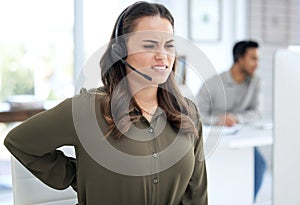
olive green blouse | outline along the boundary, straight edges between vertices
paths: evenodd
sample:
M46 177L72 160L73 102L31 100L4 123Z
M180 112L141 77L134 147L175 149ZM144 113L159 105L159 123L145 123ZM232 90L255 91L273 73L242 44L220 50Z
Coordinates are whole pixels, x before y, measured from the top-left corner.
M128 131L118 140L111 136L105 138L103 134L108 130L108 125L101 113L100 102L103 99L101 93L95 91L88 91L84 90L80 94L65 100L55 107L30 118L9 132L4 142L8 150L34 175L50 187L57 189L64 189L71 186L77 191L79 205L173 205L183 204L190 205L207 205L207 183L201 124L194 104L188 100L189 107L192 111L191 118L199 130L199 137L175 131L167 121L164 111L158 108L149 123L142 115L138 121L131 126ZM76 154L76 159L66 156L58 148L66 145L74 146Z

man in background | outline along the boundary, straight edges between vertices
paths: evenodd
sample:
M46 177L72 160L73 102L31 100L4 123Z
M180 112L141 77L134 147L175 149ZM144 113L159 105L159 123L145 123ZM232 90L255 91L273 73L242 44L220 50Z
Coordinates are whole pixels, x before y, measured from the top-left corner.
M241 41L236 43L233 48L233 57L234 63L230 69L218 75L213 76L206 81L201 88L197 96L202 122L207 125L232 126L238 124L242 124L254 122L260 119L262 113L260 95L260 78L254 74L258 66L259 57L258 50L259 46L257 42L249 40L250 41ZM255 200L259 189L261 186L263 180L263 176L266 168L266 163L256 147L254 150L255 158L255 176L254 199Z

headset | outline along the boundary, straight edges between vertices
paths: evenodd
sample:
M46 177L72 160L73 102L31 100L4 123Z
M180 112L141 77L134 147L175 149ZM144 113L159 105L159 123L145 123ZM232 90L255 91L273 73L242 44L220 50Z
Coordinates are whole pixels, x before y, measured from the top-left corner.
M127 56L127 51L126 44L123 37L120 38L119 36L123 35L120 33L119 32L120 29L122 29L122 25L124 18L132 9L132 8L141 3L144 3L142 2L137 2L133 4L125 9L120 15L117 21L115 31L115 40L113 44L111 46L111 55L114 61L115 62L120 61L134 71L139 74L146 79L150 81L152 81L152 77L148 75L141 72L128 63L128 62L123 58Z
M118 37L122 35L121 32L119 35L119 30L122 29L122 25L121 25L123 21L124 17L128 10L129 12L131 7L132 8L133 5L132 5L128 7L122 12L117 21L115 31L115 37L114 42L111 46L111 54L115 61L117 61L123 59L126 55L127 57L127 49L123 38Z

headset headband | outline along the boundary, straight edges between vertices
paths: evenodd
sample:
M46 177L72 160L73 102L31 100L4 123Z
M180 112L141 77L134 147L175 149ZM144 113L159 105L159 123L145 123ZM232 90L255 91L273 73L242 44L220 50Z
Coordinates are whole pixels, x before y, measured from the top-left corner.
M123 21L123 20L125 16L128 12L132 10L132 8L139 4L143 3L145 2L140 1L136 2L133 4L129 6L125 9L124 10L120 15L117 21L116 27L115 30L115 37L117 41L117 37L122 33L119 33L119 29L122 29L121 23L122 25Z

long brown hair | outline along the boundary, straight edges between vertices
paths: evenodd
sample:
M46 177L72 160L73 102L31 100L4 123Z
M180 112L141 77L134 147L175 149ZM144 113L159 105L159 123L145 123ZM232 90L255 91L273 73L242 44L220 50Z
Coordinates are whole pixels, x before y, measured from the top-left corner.
M159 16L168 20L174 29L174 19L169 10L160 4L145 2L137 2L124 10L120 15L115 25L111 36L111 40L105 52L100 61L102 80L104 86L103 91L104 99L102 102L101 109L105 119L109 126L107 136L111 134L118 138L129 129L132 124L138 121L141 115L141 112L134 112L138 107L128 88L127 81L122 79L126 76L125 65L120 60L116 60L112 54L112 46L115 42L115 39L122 35L128 34L133 31L138 19L148 16ZM174 76L177 58L175 62L172 68L172 72L166 82L158 86L157 98L158 100L158 106L164 110L167 118L172 127L179 131L186 133L190 132L198 136L196 126L189 116L191 116L190 110L186 100L181 94L178 88ZM129 109L124 107L124 102L129 102ZM117 96L120 100L112 100L112 95Z

